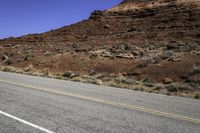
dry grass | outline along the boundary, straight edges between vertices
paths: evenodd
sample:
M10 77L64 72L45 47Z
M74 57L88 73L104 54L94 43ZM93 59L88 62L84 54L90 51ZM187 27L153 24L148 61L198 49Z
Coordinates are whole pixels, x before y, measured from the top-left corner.
M194 99L200 99L200 92L198 92L194 95Z
M49 69L44 69L40 71L38 70L33 69L29 69L29 71L26 71L23 69L14 68L14 67L1 66L0 69L2 71L8 72L12 72L30 75L46 77L54 78L58 79L69 80L77 82L89 83L98 85L102 85L120 88L125 88L137 91L142 91L152 93L168 95L185 97L197 99L200 99L200 92L197 90L191 91L191 89L189 85L187 84L182 84L174 83L170 85L165 86L161 84L148 83L146 82L139 81L132 79L127 79L129 78L123 76L119 77L112 76L106 75L100 74L102 75L80 75L69 77L69 74L66 75L66 73L62 74L52 74ZM104 80L104 78L110 79L108 80Z

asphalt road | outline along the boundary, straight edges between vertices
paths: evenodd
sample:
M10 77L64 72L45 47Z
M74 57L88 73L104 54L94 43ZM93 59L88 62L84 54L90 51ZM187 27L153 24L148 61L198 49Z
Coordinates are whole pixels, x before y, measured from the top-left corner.
M159 95L133 91L124 89L114 88L74 82L30 76L10 73L0 72L0 133L46 133L103 133L200 133L200 101L196 100Z

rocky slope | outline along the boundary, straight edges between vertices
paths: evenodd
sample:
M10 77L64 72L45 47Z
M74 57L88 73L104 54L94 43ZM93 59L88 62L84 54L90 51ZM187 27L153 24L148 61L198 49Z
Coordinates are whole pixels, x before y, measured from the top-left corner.
M68 78L72 75L76 78L81 75L91 75L83 78L86 79L91 77L93 82L97 79L100 83L105 84L124 87L152 92L176 95L196 95L200 90L200 2L197 0L124 0L121 4L105 11L94 11L88 19L79 23L64 27L41 34L36 34L24 36L17 38L8 38L0 41L0 63L2 67L12 66L19 69L23 69L23 71L46 71L54 75L62 75Z

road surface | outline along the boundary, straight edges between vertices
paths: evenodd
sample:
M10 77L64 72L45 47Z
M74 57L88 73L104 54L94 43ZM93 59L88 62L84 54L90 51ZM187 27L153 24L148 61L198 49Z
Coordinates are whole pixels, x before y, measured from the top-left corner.
M196 100L160 95L134 91L125 89L114 88L74 82L25 75L2 72L0 72L0 133L79 133L200 133L200 101Z

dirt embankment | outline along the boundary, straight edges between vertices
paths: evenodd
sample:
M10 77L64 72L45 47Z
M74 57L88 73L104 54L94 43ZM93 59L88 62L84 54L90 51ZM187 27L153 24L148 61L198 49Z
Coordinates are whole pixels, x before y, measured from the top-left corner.
M164 0L126 0L119 5L105 11L94 11L91 15L89 19L75 24L41 34L37 34L29 35L17 38L11 38L0 40L0 62L2 69L9 67L13 67L26 73L36 72L40 72L46 75L53 75L60 76L64 78L87 82L130 88L132 89L171 95L192 96L198 97L200 90L200 6L198 1Z

